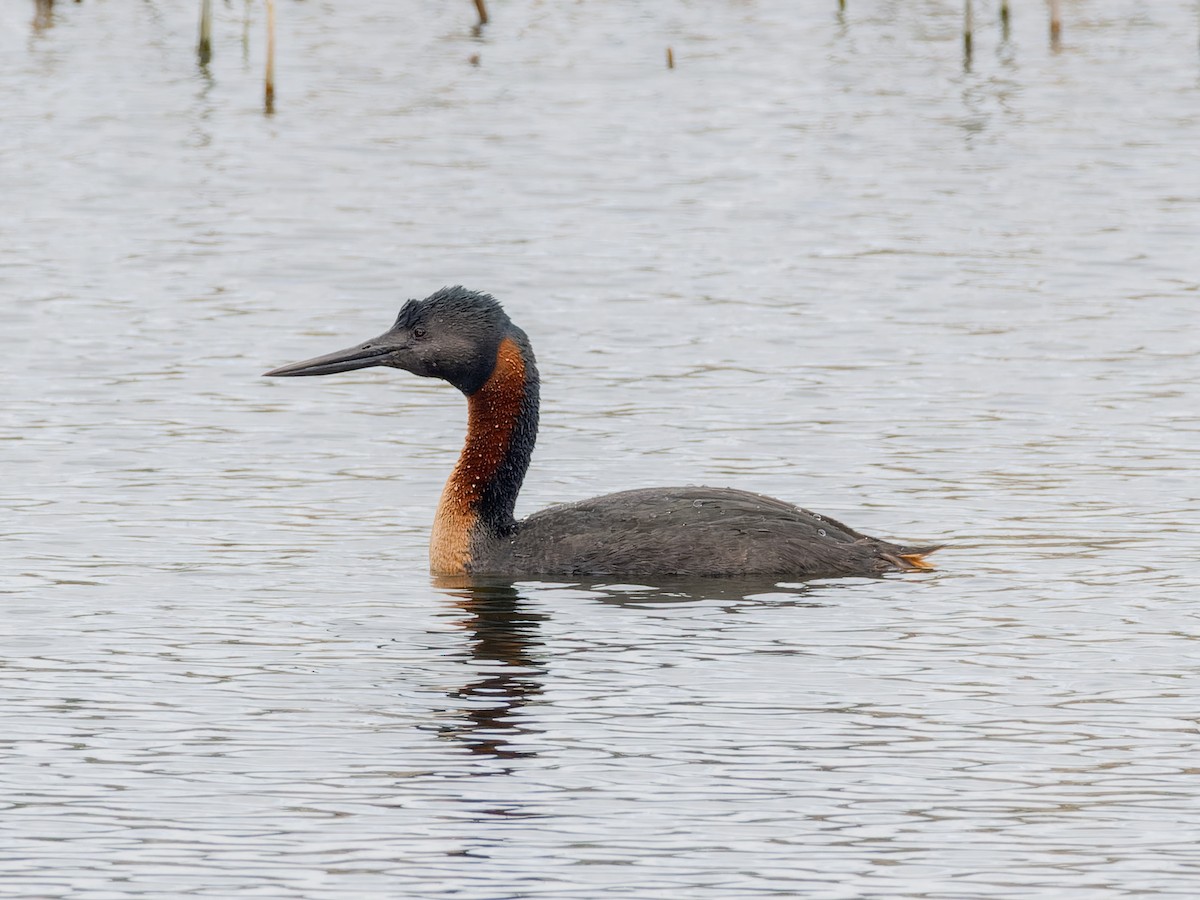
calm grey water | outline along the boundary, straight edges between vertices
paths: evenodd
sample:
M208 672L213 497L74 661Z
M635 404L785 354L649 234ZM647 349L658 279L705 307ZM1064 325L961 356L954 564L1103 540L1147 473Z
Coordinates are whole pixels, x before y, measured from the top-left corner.
M1049 48L1044 3L1014 3L1011 35L1001 37L995 2L976 2L976 57L964 70L957 2L830 2L492 3L493 23L475 36L471 3L281 2L278 13L278 114L262 115L263 6L217 3L215 59L201 72L193 54L198 3L63 3L37 28L32 2L0 6L0 509L0 710L0 894L17 897L562 898L1068 898L1200 895L1200 649L1197 458L1200 453L1200 14L1195 3L1067 2L1061 51ZM534 340L544 375L543 433L521 509L656 482L726 484L782 496L886 536L950 542L935 574L804 584L498 584L456 589L432 584L426 570L427 526L463 431L464 403L451 388L382 370L272 383L261 371L378 334L403 300L455 282L496 293Z

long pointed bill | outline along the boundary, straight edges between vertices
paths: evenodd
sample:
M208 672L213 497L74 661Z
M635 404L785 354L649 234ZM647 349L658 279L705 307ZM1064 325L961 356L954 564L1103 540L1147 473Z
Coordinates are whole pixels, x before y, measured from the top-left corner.
M330 374L386 364L387 358L399 349L394 340L388 342L386 334L363 344L307 360L283 366L264 373L265 376L313 376Z

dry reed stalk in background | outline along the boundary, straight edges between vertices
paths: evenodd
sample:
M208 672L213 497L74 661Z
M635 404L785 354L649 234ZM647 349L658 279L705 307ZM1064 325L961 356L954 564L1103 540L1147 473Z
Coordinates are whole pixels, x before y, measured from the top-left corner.
M212 0L201 0L200 27L199 39L197 50L200 65L205 66L210 62L212 55Z
M275 50L275 7L274 0L265 0L267 15L267 51L264 106L265 112L269 115L274 113L275 89L274 64Z
M35 0L35 15L32 24L35 30L39 30L50 27L53 23L53 0Z
M969 69L971 65L973 53L973 29L974 25L972 0L965 0L963 28L964 62L965 67Z

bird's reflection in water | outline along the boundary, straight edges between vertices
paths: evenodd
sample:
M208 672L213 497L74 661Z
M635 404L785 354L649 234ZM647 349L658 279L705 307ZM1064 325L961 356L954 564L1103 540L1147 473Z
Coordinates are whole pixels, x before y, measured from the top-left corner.
M460 709L461 720L440 730L443 736L460 743L474 753L501 759L513 759L535 756L535 751L520 747L516 740L523 731L518 722L520 709L540 694L545 670L537 656L537 632L544 615L531 610L510 582L473 580L455 576L436 579L436 586L455 599L455 604L466 614L461 623L471 636L471 666L479 672L479 677L447 695Z
M477 754L498 759L530 758L537 753L528 725L522 723L521 709L541 694L546 671L538 632L547 615L536 611L528 597L523 597L511 581L467 576L444 576L435 578L434 585L451 598L464 615L460 623L470 636L469 670L479 676L447 694L455 720L440 727L439 734ZM810 595L808 585L759 579L674 579L647 585L579 582L569 586L570 593L600 602L638 607L719 602L731 604L731 610L748 602L755 606L816 607L826 605ZM552 586L558 592L565 586Z

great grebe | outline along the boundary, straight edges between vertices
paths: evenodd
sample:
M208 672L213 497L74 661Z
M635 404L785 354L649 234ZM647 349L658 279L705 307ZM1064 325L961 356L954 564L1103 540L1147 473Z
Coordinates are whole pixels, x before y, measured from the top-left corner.
M539 378L530 341L492 296L453 286L405 304L389 331L361 345L268 371L267 376L314 376L384 365L449 382L468 398L467 441L440 498L431 534L430 561L432 574L567 575L777 576L783 578L874 576L890 571L932 569L922 558L936 546L903 546L861 534L839 522L773 498L736 489L688 486L634 489L551 507L519 521L512 514L536 441L539 412Z

